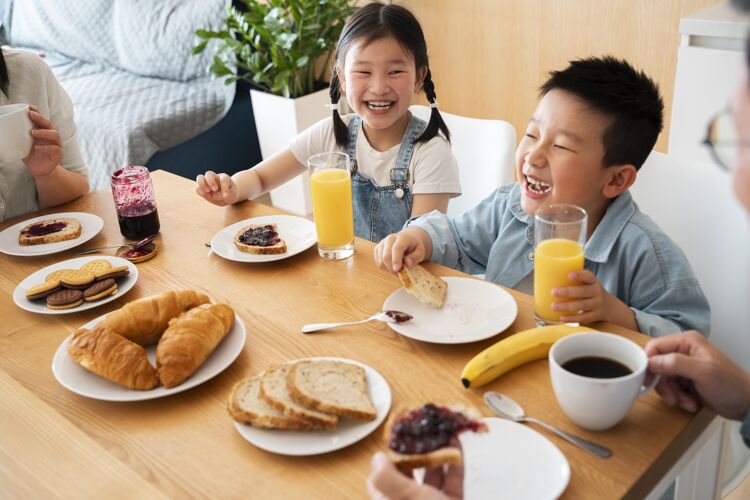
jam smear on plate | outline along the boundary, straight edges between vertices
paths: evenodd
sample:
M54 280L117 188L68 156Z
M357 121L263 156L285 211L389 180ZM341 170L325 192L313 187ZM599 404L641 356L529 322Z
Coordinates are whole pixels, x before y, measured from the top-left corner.
M65 222L61 222L47 223L41 222L33 225L23 231L24 234L28 236L43 236L54 233L59 232L65 229L68 224Z
M397 419L393 424L389 444L389 448L401 454L418 454L427 453L449 445L450 441L461 432L469 430L475 432L485 428L483 423L469 418L459 412L455 412L448 408L428 403Z
M244 232L239 238L239 242L246 245L259 246L263 247L276 245L281 241L278 234L271 225L251 228Z

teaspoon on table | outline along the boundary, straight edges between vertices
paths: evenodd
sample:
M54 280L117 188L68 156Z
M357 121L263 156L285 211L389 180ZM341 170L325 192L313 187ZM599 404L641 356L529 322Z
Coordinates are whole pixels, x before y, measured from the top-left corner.
M83 255L98 252L102 250L114 248L119 248L123 246L127 247L131 247L131 249L136 250L144 246L154 240L157 236L157 234L147 236L147 237L137 243L116 245L112 246L108 246L91 249L86 250L76 253L76 255Z
M376 320L388 323L402 323L411 320L412 316L404 312L389 310L381 311L363 320L350 322L330 323L320 323L304 325L302 328L302 333L312 333L320 330L333 328L343 326L349 326L361 324L371 321Z
M484 399L487 405L499 416L521 423L525 422L534 423L552 432L562 438L576 445L593 454L603 458L608 458L612 455L612 451L608 448L580 437L570 434L555 427L547 423L525 415L523 408L513 400L503 394L493 391L489 391L484 393Z

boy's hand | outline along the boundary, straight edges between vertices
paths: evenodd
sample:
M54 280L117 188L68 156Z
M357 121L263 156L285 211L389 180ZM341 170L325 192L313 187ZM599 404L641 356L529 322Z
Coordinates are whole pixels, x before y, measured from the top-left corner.
M573 281L579 281L581 285L552 289L553 297L569 298L574 300L567 301L553 302L552 309L558 311L563 311L570 314L559 317L562 322L592 323L593 322L610 320L613 302L616 298L603 289L593 272L586 270L569 273L568 278Z
M427 256L425 245L423 238L430 239L423 230L415 228L407 228L393 234L389 235L378 243L374 250L374 257L377 265L383 269L394 273L399 271L403 265L410 268L424 260Z
M224 206L236 203L239 198L239 191L235 182L228 174L217 174L213 171L209 171L204 175L199 175L196 179L198 185L196 188L196 193L208 201L218 206Z
M35 177L43 177L54 172L62 160L63 156L62 149L62 140L59 133L48 119L41 114L35 106L30 106L29 117L33 124L31 132L33 139L33 144L29 155L22 160Z

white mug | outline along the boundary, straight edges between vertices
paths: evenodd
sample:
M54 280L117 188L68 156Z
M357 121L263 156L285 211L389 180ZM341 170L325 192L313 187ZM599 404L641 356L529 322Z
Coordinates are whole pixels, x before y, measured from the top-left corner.
M636 343L624 337L608 333L592 332L582 332L565 337L556 342L550 350L548 355L551 380L556 397L565 414L579 426L592 431L601 431L613 427L623 419L631 408L638 396L646 393L658 383L659 378L655 377L648 387L642 386L646 373L648 359L643 349ZM632 373L614 378L598 378L580 375L567 370L562 365L574 359L583 357L601 357L616 361L628 368Z
M0 161L5 163L14 162L26 157L30 153L33 143L33 139L31 132L33 125L28 115L29 111L29 105L21 103L0 106Z

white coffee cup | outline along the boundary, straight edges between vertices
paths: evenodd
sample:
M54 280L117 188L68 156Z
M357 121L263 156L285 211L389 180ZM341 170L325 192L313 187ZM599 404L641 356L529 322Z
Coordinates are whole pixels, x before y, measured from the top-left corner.
M5 163L14 162L28 156L33 144L33 139L31 132L33 125L28 115L29 111L29 105L21 103L0 106L0 161Z
M642 385L646 374L648 359L643 349L636 343L624 337L608 333L592 332L583 332L570 335L557 341L550 350L548 355L551 380L556 397L565 414L579 426L592 431L601 431L613 427L623 419L631 408L638 396L646 393L658 383L657 376L647 388ZM579 375L563 368L564 364L574 359L584 357L598 357L616 361L629 369L632 373L614 378L601 378Z

